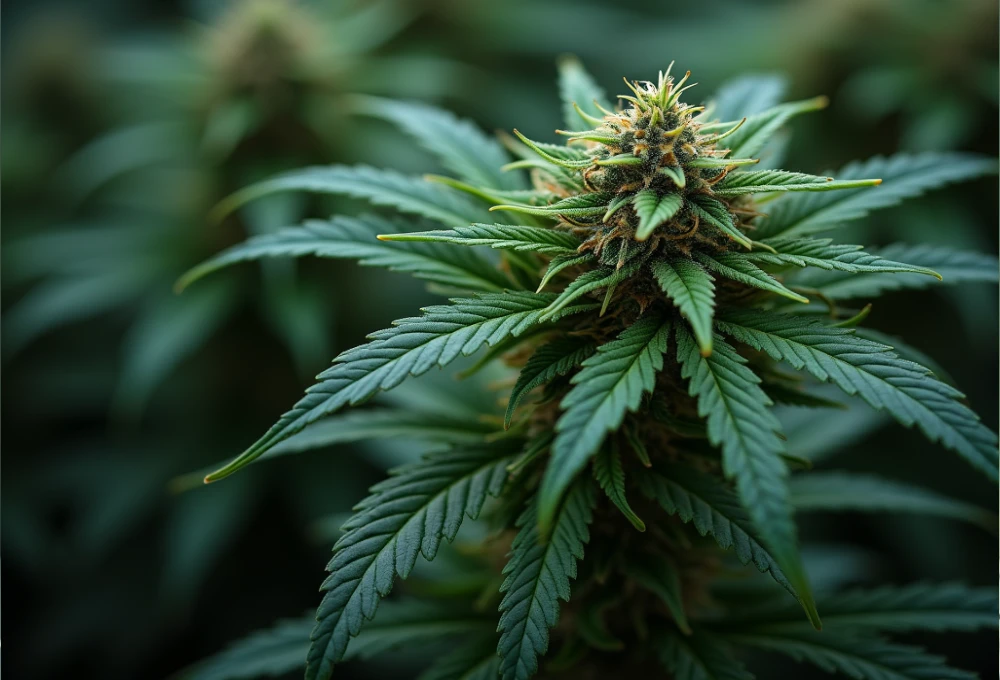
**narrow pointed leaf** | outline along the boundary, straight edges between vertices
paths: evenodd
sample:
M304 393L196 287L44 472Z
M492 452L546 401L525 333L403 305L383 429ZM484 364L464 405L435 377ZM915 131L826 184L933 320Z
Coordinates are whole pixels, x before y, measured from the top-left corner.
M663 356L667 347L668 325L659 317L648 315L625 330L614 340L598 348L596 354L585 361L582 370L571 379L574 386L560 404L564 411L556 425L556 437L539 493L539 519L544 532L548 529L564 491L601 445L607 433L620 427L626 413L637 409L644 394L653 389L657 372L663 368Z
M732 551L742 564L755 566L760 572L770 574L775 581L793 595L803 608L807 608L807 600L798 594L779 566L776 559L764 544L764 540L734 491L723 481L686 465L671 463L658 466L656 470L639 476L638 483L644 495L655 501L668 513L676 516L686 523L691 523L701 536L711 536L721 548Z
M831 628L856 631L862 630L899 633L918 631L971 631L983 628L997 628L998 595L994 588L974 588L958 583L916 583L908 586L885 586L872 589L856 589L827 596L821 600L825 623ZM808 632L803 626L799 612L776 603L731 615L723 625L727 627Z
M531 357L519 374L518 379L511 393L505 416L505 427L509 427L514 412L523 397L538 387L547 383L560 376L564 375L577 366L594 353L595 349L593 344L574 338L560 338L538 348Z
M645 523L637 516L628 503L625 490L625 475L619 452L615 446L605 446L599 451L594 460L594 476L607 496L637 530L641 532L646 531Z
M476 518L488 496L498 496L507 478L506 467L514 457L507 450L480 446L469 450L457 450L429 456L422 461L396 470L390 478L373 487L370 496L357 507L358 512L343 526L345 532L334 547L334 555L327 568L330 575L323 584L324 598L317 612L317 624L312 633L306 672L306 680L325 680L331 676L334 665L344 657L351 638L358 635L366 621L374 617L380 600L389 593L397 576L406 579L420 555L433 560L442 540L452 541L466 516Z
M797 194L784 197L769 206L769 215L756 221L755 238L764 239L780 235L791 236L804 236L833 228L846 221L862 218L873 210L893 206L905 199L920 195L929 190L997 171L997 160L962 153L925 153L916 155L901 154L888 158L876 157L868 161L852 163L838 172L827 173L843 180L850 180L875 177L883 179L883 184L876 188L865 188L815 194Z
M806 604L808 613L815 625L818 621L796 542L796 534L787 487L787 469L782 458L784 447L778 435L780 424L769 408L771 402L759 386L760 381L746 365L746 361L727 343L717 336L712 356L703 357L692 337L684 328L677 326L677 359L681 364L683 377L690 380L689 393L698 399L698 414L707 419L709 440L722 450L723 468L728 478L734 479L742 504L748 511L791 582Z
M951 518L973 523L997 534L998 519L996 513L925 488L869 474L846 472L808 472L792 478L790 485L791 499L798 512L875 512L908 513Z
M862 251L863 246L839 244L834 244L831 239L796 238L784 238L778 237L765 243L776 252L756 251L744 255L746 259L757 264L766 264L779 266L812 267L820 269L852 273L913 273L940 279L939 273L929 268L909 263L895 261L875 252Z
M520 252L535 252L552 256L576 254L581 241L569 233L545 228L496 224L473 224L473 225L446 230L414 232L380 235L380 240L395 241L437 242L471 246L486 246L496 249Z
M392 207L404 213L427 217L450 226L463 226L473 222L484 222L488 216L484 209L444 186L388 170L383 170L365 166L334 166L316 166L290 171L239 190L219 203L213 211L214 219L219 220L250 201L279 192L298 191L342 195L369 200L374 205Z
M659 197L656 192L650 189L646 189L637 193L633 200L633 205L640 221L635 236L637 240L642 241L649 237L658 226L675 215L680 209L684 202L680 194L666 194Z
M308 389L306 395L262 437L235 460L207 477L206 481L216 481L246 466L274 446L300 431L306 426L347 406L363 402L381 391L392 389L408 377L422 374L435 367L442 367L460 356L469 355L485 345L493 345L510 336L517 336L538 323L545 308L555 298L550 294L507 293L452 300L452 305L426 307L423 316L400 320L391 328L372 334L368 343L351 349L337 357L333 366L318 376L319 382ZM594 307L578 306L562 310L563 315Z
M715 305L713 277L695 262L683 258L669 262L662 261L653 266L653 273L663 291L674 303L682 315L689 323L703 355L711 354L713 335L712 327Z
M512 282L490 262L471 252L459 252L449 247L420 243L397 243L377 238L377 234L389 234L403 227L401 223L370 215L358 217L335 217L330 220L308 220L299 226L284 228L276 232L254 237L225 251L186 273L176 284L181 290L205 275L235 263L273 257L298 257L306 255L339 259L357 259L362 266L377 266L411 274L418 278L457 288L475 291L499 291L511 287Z
M506 680L527 680L538 670L538 658L548 650L549 630L559 621L559 599L568 601L570 597L570 581L576 577L578 560L583 558L584 546L589 540L589 526L595 501L592 482L585 478L570 490L553 519L551 536L547 541L542 539L538 525L536 509L533 505L518 521L520 530L514 540L509 561L504 570L506 578L501 587L504 597L500 606L501 614L498 629L501 635L497 651L501 659L501 679Z
M362 113L388 120L410 135L419 144L438 157L442 165L462 179L480 186L502 189L520 189L523 185L519 175L512 173L503 173L500 169L509 160L502 146L494 139L486 135L471 122L457 117L448 111L417 102L406 102L355 94L350 101L352 108Z
M854 335L851 330L825 326L815 321L786 315L735 314L716 324L721 331L777 360L786 361L797 369L804 369L821 381L833 383L848 394L860 397L877 410L884 410L906 427L916 426L930 439L957 453L995 482L998 478L997 436L979 421L978 416L961 403L962 394L934 377L928 369L897 357L889 347Z
M971 282L997 283L1000 265L994 255L954 250L943 246L895 244L881 248L874 248L867 251L868 255L893 261L904 262L912 266L932 271L941 277L941 284L955 284ZM816 289L829 298L840 300L875 297L884 292L927 288L940 284L934 278L917 274L886 274L875 271L853 276L836 272L807 271L795 274L794 281L798 285Z
M575 57L566 56L559 59L558 63L560 96L562 103L564 125L569 129L579 129L580 121L590 122L577 113L574 103L586 114L593 118L602 119L603 115L599 106L607 110L613 109L603 90Z
M713 194L723 196L735 196L757 193L800 191L830 191L875 186L881 183L881 179L835 180L829 177L777 170L764 170L751 172L731 173L713 188Z
M699 217L724 233L732 239L748 249L752 247L751 241L747 235L742 232L735 226L734 221L725 204L706 196L695 196L692 200L694 210Z
M808 299L790 290L758 267L742 253L722 253L711 256L696 251L694 258L709 271L725 278L753 287L772 292L797 302L808 303Z
M827 105L827 100L824 96L813 99L777 105L765 111L749 116L743 126L726 140L726 145L730 150L730 155L734 157L747 156L752 156L759 152L768 141L791 119L800 114L821 109Z
M655 644L660 661L675 680L753 680L754 676L733 656L725 642L706 630L697 629L693 635L682 635L672 630L661 631L655 638Z
M968 672L948 667L941 657L929 655L919 648L890 643L876 637L849 635L833 632L803 631L799 632L767 631L726 635L727 639L735 643L784 654L798 661L811 663L830 673L840 673L859 680L974 680L977 676Z

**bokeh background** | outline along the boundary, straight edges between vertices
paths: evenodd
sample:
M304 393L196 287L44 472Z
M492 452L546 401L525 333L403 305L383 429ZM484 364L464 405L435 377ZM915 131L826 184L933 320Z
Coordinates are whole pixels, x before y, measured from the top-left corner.
M793 0L666 2L655 0L342 0L290 2L255 0L70 1L6 0L0 23L2 110L2 560L4 665L11 678L166 678L279 617L294 617L316 605L334 518L356 502L389 462L415 455L419 446L343 447L263 464L211 488L192 488L184 475L238 452L287 408L336 353L435 297L402 277L338 262L270 262L233 268L175 296L173 283L186 269L234 241L312 216L355 209L351 202L283 197L255 204L218 226L206 219L211 206L237 187L281 169L317 163L364 163L412 172L435 171L430 159L384 124L352 115L347 95L359 93L418 99L449 107L488 130L517 128L544 140L560 122L554 62L561 53L575 52L612 93L622 76L645 79L672 60L693 72L701 97L735 74L774 71L788 76L791 96L831 95L831 108L796 122L785 166L813 173L880 153L956 149L998 155L998 14L995 0ZM848 516L809 520L810 564L836 582L962 579L977 585L995 583L997 538L978 528L929 519ZM991 427L997 427L998 324L996 288L975 285L885 297L867 322L935 356ZM995 509L996 491L953 456L857 408L831 422L830 430L852 435L832 464L885 472ZM855 243L926 242L997 253L997 182L991 177L884 211L843 235ZM931 647L988 678L997 672L995 635L934 637ZM412 678L415 660L350 665L340 677ZM803 432L802 454L822 451L828 432ZM432 386L445 399L453 383L447 375Z

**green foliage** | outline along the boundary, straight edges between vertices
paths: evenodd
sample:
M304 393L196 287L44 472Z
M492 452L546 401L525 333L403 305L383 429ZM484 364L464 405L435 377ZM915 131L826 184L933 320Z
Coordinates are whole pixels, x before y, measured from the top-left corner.
M519 531L511 547L511 554L504 571L506 578L501 586L504 597L500 605L499 631L501 635L497 651L501 659L500 676L505 680L523 680L534 675L538 667L538 657L545 654L549 645L549 629L556 625L559 617L559 600L569 601L570 597L570 581L577 576L577 561L584 558L584 546L589 540L588 527L592 519L593 489L588 480L582 480L566 496L552 521L551 537L545 541L540 532L536 508L532 505L518 520Z
M205 275L234 263L272 257L297 257L312 255L317 257L357 259L361 265L384 267L393 271L410 273L418 278L469 291L499 291L512 285L511 281L486 260L471 252L420 243L401 243L376 236L395 233L403 225L375 216L370 215L357 218L335 217L329 221L309 220L300 226L285 228L273 233L255 237L224 252L187 273L177 284L182 289Z
M971 282L997 283L1000 266L995 256L978 253L959 251L945 247L937 246L895 244L886 247L869 249L866 254L882 259L893 260L897 258L914 266L931 270L939 275L942 283L951 284ZM849 276L837 273L806 270L794 276L795 283L818 291L830 299L842 300L874 297L886 292L911 289L921 289L934 286L937 282L924 276L910 274L885 276L875 270L859 276Z
M235 193L216 206L214 215L217 220L249 202L275 193L295 191L340 195L368 200L374 205L394 208L404 213L439 221L448 226L466 226L471 222L484 221L487 214L464 197L438 184L430 183L418 178L409 177L393 171L377 169L365 166L327 166L295 170L255 184Z
M996 514L979 507L954 499L924 488L868 474L817 471L810 474L794 477L790 484L791 502L799 512L836 511L911 513L951 518L970 522L981 526L996 534L998 521Z
M443 166L461 179L481 187L505 190L515 190L524 187L520 176L513 173L504 173L499 169L509 161L506 153L498 142L485 134L469 121L459 119L448 111L413 102L407 103L369 96L358 96L353 99L354 108L362 113L386 119L399 127L438 158Z
M557 435L552 446L552 464L548 466L540 489L539 506L539 523L545 531L563 492L600 446L607 433L620 427L626 413L637 409L644 394L652 391L657 373L663 366L663 356L666 351L669 326L655 317L647 317L624 331L613 341L599 347L594 355L583 362L582 370L571 379L574 386L563 399L560 405L564 412L555 425Z
M895 644L876 638L809 631L768 631L744 633L729 636L730 641L784 654L800 662L809 662L831 673L840 673L861 680L972 680L976 675L947 667L942 658L926 654L920 648Z
M997 161L963 154L927 153L915 156L901 155L886 159L877 157L865 162L851 163L838 173L831 173L844 180L876 176L882 178L882 185L875 191L855 189L827 194L802 194L793 196L768 208L768 217L757 220L755 236L760 239L778 236L803 236L832 229L847 221L861 218L873 210L894 206L905 199L917 196L929 190L997 171Z
M681 314L690 323L692 331L703 355L711 355L713 338L712 330L715 302L713 279L711 275L695 262L683 260L658 262L652 271L666 296L672 300Z
M356 507L357 512L343 527L344 533L335 546L334 555L328 566L329 576L322 586L325 594L317 612L317 622L307 660L306 678L328 677L334 664L344 657L350 639L358 635L366 621L373 618L381 598L389 593L397 576L405 580L419 556L433 560L443 539L452 542L466 516L477 517L489 495L498 496L506 482L506 467L512 458L495 449L476 450L457 450L430 456L423 461L397 470L393 476L372 488L372 495Z
M746 360L720 338L716 338L712 355L703 357L692 337L685 330L677 329L677 357L682 366L682 377L689 379L689 393L698 399L698 414L707 420L709 441L722 449L723 468L727 478L734 479L741 501L783 569L803 599L808 614L818 625L818 619L798 552L785 479L788 473L783 457L784 446L779 436L780 424L768 408L772 403L759 386L760 379L746 366Z
M732 656L731 652L724 643L707 631L698 630L697 635L689 636L681 635L674 631L666 630L656 639L657 649L662 665L678 680L752 680L753 677L737 659Z
M567 145L536 142L520 134L507 145L520 160L507 164L501 148L467 124L434 109L368 98L355 105L398 124L459 177L421 180L365 168L312 168L266 180L230 197L222 211L277 190L341 192L437 222L414 232L380 218L332 219L249 241L203 266L203 272L240 260L282 254L356 258L479 294L426 308L339 356L300 402L240 457L208 478L218 480L262 456L366 438L402 437L437 442L447 449L397 471L357 507L335 549L308 657L308 680L325 680L379 619L366 626L396 581L413 573L418 554L432 560L467 515L488 524L461 552L495 575L498 555L509 553L502 583L477 581L458 597L477 612L499 604L499 636L470 634L468 643L436 661L423 678L530 678L542 667L572 672L581 663L600 678L648 675L651 659L677 678L739 680L753 677L737 658L741 647L770 649L858 679L967 678L932 655L874 637L870 632L978 628L995 601L991 591L927 585L853 592L816 603L799 545L794 510L903 512L960 518L995 529L995 516L935 492L864 473L813 472L799 454L803 434L834 431L842 442L869 421L839 420L824 409L846 407L815 386L825 381L961 455L987 477L997 480L997 440L951 386L856 329L869 311L820 318L802 303L873 294L899 286L928 286L955 270L956 280L996 281L995 260L934 249L889 248L874 252L809 235L938 186L990 172L994 161L958 154L903 157L849 166L835 178L778 170L745 170L794 116L825 106L823 98L781 105L782 81L761 76L722 89L716 115L680 101L688 78L661 73L655 82L629 82L622 110L609 111L602 92L575 59L559 63ZM507 408L467 423L453 414L369 410L352 417L335 413L488 346L472 373L491 363L501 378L488 396ZM793 597L732 580L716 566L729 555L769 577ZM771 398L816 410L785 435ZM482 222L482 203L510 218L505 225ZM498 263L488 259L469 247L502 251ZM443 580L462 582L437 562ZM378 639L361 649L386 649Z
M953 388L937 380L929 370L917 364L900 359L887 346L857 337L848 329L833 328L792 316L743 313L719 324L722 331L778 360L786 361L798 370L805 369L819 380L831 382L848 394L859 396L875 409L888 411L897 421L907 427L916 426L932 441L939 441L946 447L955 451L995 481L998 476L997 436L980 423L978 417L958 401L963 395Z

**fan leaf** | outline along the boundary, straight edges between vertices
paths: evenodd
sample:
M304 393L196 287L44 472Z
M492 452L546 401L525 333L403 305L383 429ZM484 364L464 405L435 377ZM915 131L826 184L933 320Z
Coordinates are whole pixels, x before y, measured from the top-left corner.
M480 186L505 190L517 190L523 187L521 176L516 173L505 173L500 170L509 160L502 146L494 139L486 135L470 121L461 119L450 112L420 103L398 101L370 96L356 95L351 98L352 107L359 112L384 119L396 125L438 158L443 166L462 179Z
M583 369L572 378L573 387L561 402L563 413L555 425L556 434L551 456L539 492L539 519L544 534L547 530L564 491L601 445L608 432L620 427L626 413L637 409L644 394L653 391L656 374L663 368L663 356L667 349L668 325L657 316L648 315L620 333L616 339L598 348L595 354L583 362Z
M403 213L423 216L450 226L464 226L472 222L484 222L488 216L487 212L461 195L443 186L388 170L383 170L361 165L355 166L334 165L330 166L316 166L290 171L251 185L232 194L217 205L213 211L213 219L219 220L248 202L276 193L294 191L341 195L368 200L374 205L394 208Z
M335 217L330 220L307 220L300 226L284 228L276 232L254 237L223 252L186 273L176 284L180 290L208 274L236 263L273 257L298 257L306 255L339 259L357 259L362 266L377 266L411 274L418 278L461 289L476 291L500 291L511 286L511 281L491 263L473 252L464 252L438 245L415 243L398 244L389 239L379 239L376 235L399 231L403 224L372 215L357 217ZM394 240L420 240L400 238Z
M664 293L672 300L684 318L689 322L702 354L706 356L711 353L713 337L712 328L715 306L713 277L701 266L691 260L679 259L672 261L662 261L652 266L652 272Z
M771 401L759 386L760 380L746 365L746 360L721 338L716 336L714 352L708 357L702 356L696 343L686 329L677 326L677 358L682 368L682 376L689 380L689 394L698 399L698 414L707 420L709 441L722 449L723 468L727 477L735 480L740 499L764 537L765 541L801 597L814 624L818 626L818 617L812 604L808 583L798 552L786 481L788 471L782 458L784 447L778 435L780 424L769 408Z
M399 320L393 327L372 334L368 343L344 352L336 358L333 366L318 376L319 382L308 389L306 395L262 437L232 462L206 477L206 481L216 481L246 466L274 446L300 431L306 426L347 406L361 403L380 391L392 389L408 377L423 374L435 366L442 367L460 356L469 355L485 345L494 345L508 337L519 335L540 322L542 313L555 297L550 294L516 293L509 292L454 300L451 305L439 305L426 308L423 316ZM593 304L562 309L562 316L594 308Z
M430 455L420 462L397 469L388 479L372 487L370 495L356 507L356 512L343 527L345 532L334 547L334 555L327 567L330 575L323 584L324 598L318 610L307 659L306 680L325 680L331 676L334 665L343 659L351 638L358 635L366 621L374 617L380 600L389 593L397 576L406 579L421 553L428 561L434 558L442 540L452 541L466 516L476 519L488 496L499 496L507 479L507 465L515 458L508 448L480 447Z
M897 357L889 347L854 335L851 330L825 326L815 321L779 314L742 313L733 315L717 325L721 331L779 361L786 361L798 370L804 369L821 381L833 383L849 395L860 397L877 410L884 410L906 427L917 426L927 438L953 450L995 482L998 478L997 436L981 423L976 415L959 401L964 395L936 378L928 369Z
M551 539L543 542L539 529L536 509L533 504L518 520L519 532L514 540L509 561L504 570L506 578L501 587L504 597L500 605L501 616L498 628L501 635L497 651L501 659L500 675L505 680L526 680L537 672L538 658L547 652L549 640L548 630L557 623L559 615L559 598L567 602L570 597L570 581L577 576L576 562L583 558L584 546L589 540L589 528L595 499L591 480L582 480L570 490L553 519Z
M874 177L882 178L883 185L875 189L855 189L826 193L809 193L790 195L774 202L769 208L769 215L756 221L756 237L762 239L778 236L803 236L831 229L846 221L862 218L873 210L893 206L905 199L920 195L929 190L997 171L997 160L968 154L954 153L926 153L917 155L900 154L889 158L876 157L868 161L851 163L840 171L828 173L844 181Z

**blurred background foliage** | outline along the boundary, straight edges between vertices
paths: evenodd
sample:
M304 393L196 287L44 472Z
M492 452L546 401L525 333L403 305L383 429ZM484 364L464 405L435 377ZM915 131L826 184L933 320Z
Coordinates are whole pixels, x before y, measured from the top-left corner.
M351 95L372 94L440 103L490 130L518 127L534 138L550 138L560 119L554 85L556 56L571 51L611 90L621 77L645 78L674 59L694 73L702 97L738 73L776 71L788 77L792 96L831 95L831 109L797 123L784 166L814 173L854 159L902 151L961 149L997 156L998 74L997 4L991 0L707 0L687 4L644 0L415 0L71 2L8 1L2 7L2 339L4 463L2 528L5 665L13 678L165 678L244 634L313 607L331 541L330 520L351 507L386 466L418 454L420 445L349 448L270 462L210 488L189 489L189 474L236 452L273 422L335 354L436 296L392 274L374 274L351 264L277 261L234 268L175 296L173 283L187 268L244 236L349 207L351 202L284 197L260 202L217 225L207 218L214 203L249 181L286 168L328 163L363 163L417 173L435 170L429 158L382 122L364 117ZM813 569L845 582L957 579L992 584L998 555L994 535L928 518L809 519ZM997 290L988 286L894 295L874 309L868 323L936 357L991 427L997 428ZM940 451L854 407L821 430L806 425L799 439L804 457L826 455L827 432L850 432L852 444L825 463L893 474L995 508L995 490L957 463L942 476ZM959 188L960 201L931 195L838 234L851 243L927 242L996 253L997 185L991 178ZM457 396L450 374L421 379L395 397L405 409L434 404L459 416L489 410ZM985 634L934 645L960 665L993 675L997 659ZM412 677L402 656L395 667L357 665L345 677ZM803 414L787 412L791 431Z

